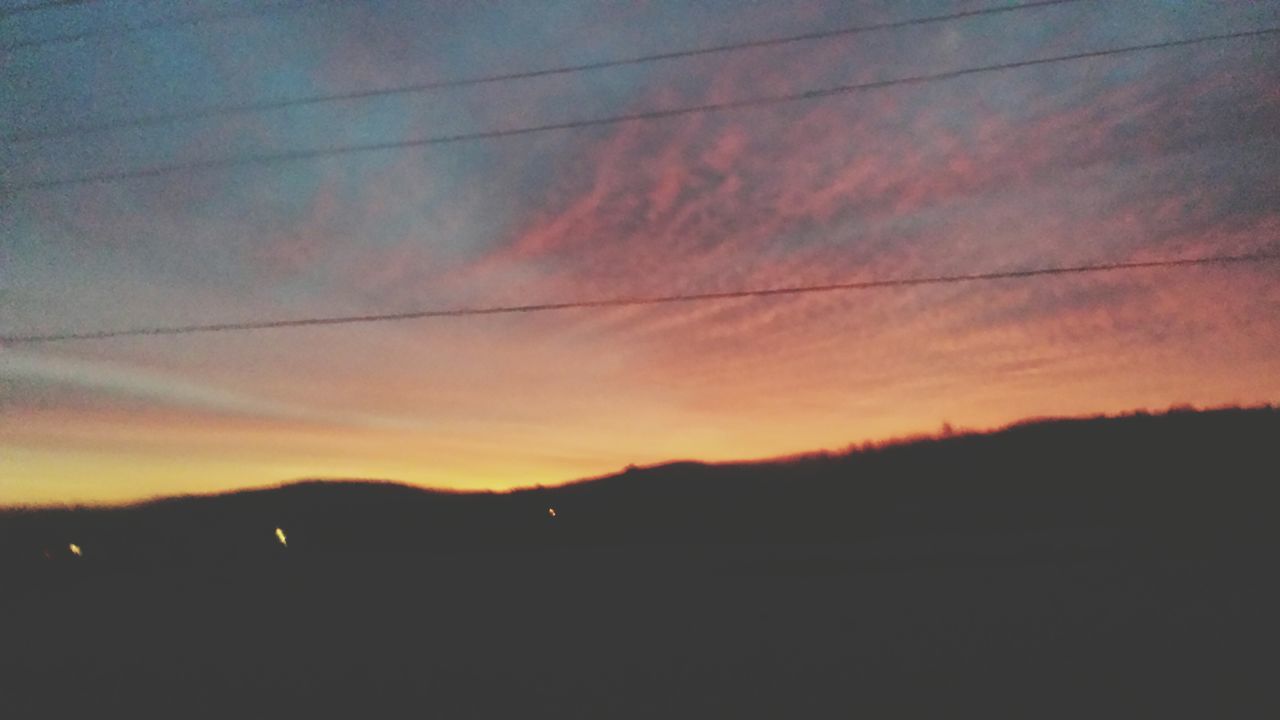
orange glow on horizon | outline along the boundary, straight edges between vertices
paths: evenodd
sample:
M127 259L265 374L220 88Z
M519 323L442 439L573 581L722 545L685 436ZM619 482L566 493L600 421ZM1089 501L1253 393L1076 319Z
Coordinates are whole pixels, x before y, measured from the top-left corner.
M18 195L6 209L2 333L141 327L696 293L1271 251L1280 235L1272 129L1280 115L1271 56L1244 43L1144 55L1103 74L1090 62L838 96L791 106L634 122L469 147L446 163L408 152L279 167L278 173L211 173L198 184L158 182ZM26 345L0 347L0 506L123 503L179 494L222 492L307 479L382 479L447 490L497 491L562 483L674 460L731 461L789 456L938 431L944 424L986 430L1025 419L1280 401L1280 263L1035 278L636 307ZM691 106L762 93L791 94L931 55L867 42L727 54L715 63L655 65L651 80L580 97L634 108ZM1119 24L1083 22L1060 34L1010 32L1030 57L1049 44L1110 43ZM981 22L919 29L922 49L984 48ZM155 156L245 134L213 118L193 136L177 126ZM1251 14L1244 3L1190 9L1166 2L1160 27ZM418 127L416 104L379 104L377 127ZM485 102L449 122L504 127L503 105ZM410 65L360 51L362 71L390 79ZM81 170L52 157L15 173L71 177ZM775 11L743 8L743 32L768 31ZM571 85L527 98L531 106L553 101ZM309 87L334 84L295 66Z

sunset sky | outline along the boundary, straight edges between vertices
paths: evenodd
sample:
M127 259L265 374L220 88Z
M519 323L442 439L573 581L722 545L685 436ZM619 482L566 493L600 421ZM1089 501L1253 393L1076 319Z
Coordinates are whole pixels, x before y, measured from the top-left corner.
M649 295L1280 250L1280 42L1275 35L1001 72L735 111L421 148L0 194L0 335L13 335ZM385 478L444 488L487 489L549 484L672 459L722 460L787 454L956 426L983 429L1035 416L1280 401L1280 262L626 308L0 347L0 504L114 501L273 484L301 478ZM4 135L186 109L550 67L980 8L1001 3L913 0L449 2L350 0L261 15L0 52L0 130ZM208 158L428 137L716 102L1187 37L1280 26L1280 2L1089 0L1064 5L690 59L0 146L0 183L11 184ZM193 13L259 8L267 3L106 0L0 20L0 45Z

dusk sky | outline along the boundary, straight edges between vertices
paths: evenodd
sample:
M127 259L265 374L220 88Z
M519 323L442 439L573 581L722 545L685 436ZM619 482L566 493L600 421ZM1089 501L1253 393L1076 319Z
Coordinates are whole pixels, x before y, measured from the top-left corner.
M0 145L0 335L16 335L652 295L1280 250L1280 42L1272 35L1006 71L740 110L472 142L41 189L9 190L15 184L185 161L408 139L541 124L748 98L1173 39L1280 26L1280 1L1085 0L1069 4L780 46L524 80ZM612 309L6 346L0 349L0 504L113 501L266 485L304 478L386 478L435 487L488 490L560 482L673 459L726 460L778 456L955 427L988 428L1030 417L1280 401L1280 263L1255 263ZM912 0L759 2L702 0L485 2L353 1L0 52L0 132L5 136L180 110L535 69L976 9L1002 3ZM104 0L0 19L0 45L194 14L264 7L263 1Z

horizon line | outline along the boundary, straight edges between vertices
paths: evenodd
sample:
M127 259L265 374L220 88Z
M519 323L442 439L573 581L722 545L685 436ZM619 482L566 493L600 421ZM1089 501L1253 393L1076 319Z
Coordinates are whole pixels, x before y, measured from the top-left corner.
M1261 401L1251 404L1239 403L1202 406L1177 401L1162 409L1138 408L1116 412L1029 416L999 425L983 427L952 426L948 421L941 421L936 430L851 442L841 448L826 448L779 455L725 460L670 459L642 465L629 464L615 471L548 484L520 485L502 489L473 489L432 486L388 478L324 477L303 477L227 490L159 495L132 500L91 503L0 504L0 515L49 512L128 511L174 501L212 499L283 490L305 485L335 485L386 486L445 496L512 495L520 493L554 490L621 477L631 472L658 469L675 465L692 464L710 467L729 467L743 465L767 465L818 459L851 457L867 452L947 440L996 435L1023 427L1049 423L1115 420L1145 416L1164 417L1180 414L1206 414L1235 411L1278 411L1280 406L1276 401Z

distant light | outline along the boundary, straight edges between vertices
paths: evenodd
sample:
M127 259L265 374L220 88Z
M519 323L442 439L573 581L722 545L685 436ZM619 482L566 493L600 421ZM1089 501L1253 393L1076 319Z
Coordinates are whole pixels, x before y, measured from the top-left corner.
M550 507L549 509L548 507L548 512L549 516L553 518L557 516L557 513L555 508L554 507Z
M276 536L281 544L283 546L287 547L287 538L285 533L282 528L276 527L275 532Z
M82 550L78 545L74 543L70 543L68 547L71 553L78 557L82 557Z

